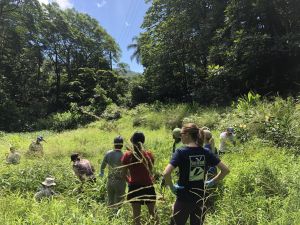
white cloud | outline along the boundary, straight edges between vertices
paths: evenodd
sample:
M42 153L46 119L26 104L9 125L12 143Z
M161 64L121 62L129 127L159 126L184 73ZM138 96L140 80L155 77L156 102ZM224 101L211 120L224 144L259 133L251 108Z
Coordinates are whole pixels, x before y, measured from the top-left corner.
M107 0L102 0L101 2L97 3L97 7L100 8L104 6L104 4L105 6L107 2L105 1Z
M49 0L37 0L42 4L43 3L44 4L48 4L49 2Z
M55 0L60 6L62 9L71 8L73 7L73 4L69 1L71 0Z
M131 25L127 22L125 22L125 26L128 27Z
M54 2L56 2L62 9L71 8L73 7L73 4L69 1L71 0L37 0L41 3L48 4Z

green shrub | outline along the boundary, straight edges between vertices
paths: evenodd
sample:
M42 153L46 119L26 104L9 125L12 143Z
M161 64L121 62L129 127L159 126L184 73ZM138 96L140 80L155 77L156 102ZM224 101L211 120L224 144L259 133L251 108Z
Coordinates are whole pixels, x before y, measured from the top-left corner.
M80 116L77 114L73 114L72 112L68 111L67 112L59 113L52 115L52 122L53 120L52 129L53 129L57 131L62 131L68 129L72 129L77 127Z
M107 120L116 120L120 118L121 118L122 110L120 107L115 104L111 104L107 106L107 107L102 114L102 117L106 119Z
M270 111L268 116L266 116L264 123L263 121L264 127L263 133L265 139L272 141L276 146L285 146L291 148L295 148L298 152L300 149L300 142L299 138L300 134L300 124L299 120L300 112L299 105L291 98L284 100L280 98L276 98L272 105L270 103Z
M160 112L163 112L164 113L165 127L169 129L173 129L177 127L181 127L183 122L183 119L187 116L189 115L189 110L188 105L180 104L178 105L168 105Z

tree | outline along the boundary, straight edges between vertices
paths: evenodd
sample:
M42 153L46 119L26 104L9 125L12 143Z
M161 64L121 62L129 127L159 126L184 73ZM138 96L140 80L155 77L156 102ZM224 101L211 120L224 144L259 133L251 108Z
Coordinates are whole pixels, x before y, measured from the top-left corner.
M216 34L214 46L211 48L210 57L210 63L222 69L211 77L216 80L223 80L223 85L226 89L227 93L235 96L246 93L250 90L254 90L262 94L281 92L279 93L297 92L297 80L299 76L300 69L299 65L300 53L300 17L297 13L300 9L299 1L294 0L290 1L281 0L275 1L260 0L244 1L230 1L226 9L226 19L224 27L220 28Z
M201 88L207 76L207 60L211 39L215 31L222 23L222 13L226 3L225 1L202 1L194 0L190 1L176 0L159 0L153 2L145 16L142 26L146 31L141 34L139 38L140 44L140 49L143 65L146 67L145 74L147 80L152 83L153 88L152 93L156 94L156 99L165 100L172 99L174 100L193 101L197 89Z
M132 38L132 42L133 42L132 44L128 45L127 49L129 50L133 49L134 51L130 58L132 59L130 60L136 59L136 63L137 61L138 65L141 61L141 51L140 47L139 38L135 36L135 37Z

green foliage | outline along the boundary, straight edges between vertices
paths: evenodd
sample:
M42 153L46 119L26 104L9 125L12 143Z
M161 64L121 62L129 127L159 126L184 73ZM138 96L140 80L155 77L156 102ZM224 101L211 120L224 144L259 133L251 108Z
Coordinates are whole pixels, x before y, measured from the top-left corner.
M102 116L104 118L107 120L116 120L121 118L122 114L122 112L126 109L123 109L120 107L114 104L112 104L108 106L103 113Z
M214 212L207 220L208 224L212 223L217 224L297 224L298 218L294 216L299 214L296 209L299 205L299 201L291 201L295 196L295 188L297 184L292 176L296 175L290 171L299 166L299 159L288 157L289 153L275 149L271 149L257 140L247 143L246 151L230 155L226 155L223 160L230 163L231 173L225 180L222 189L222 195L220 195L216 203L216 208ZM286 165L292 165L291 167Z
M4 224L75 224L131 224L131 206L126 202L117 216L111 216L111 211L106 206L106 178L98 178L95 184L86 183L80 189L80 183L73 174L69 157L72 152L78 152L85 158L89 159L95 167L98 174L100 163L105 152L112 148L112 141L115 136L122 135L126 145L130 145L129 139L134 131L138 129L144 132L146 137L145 148L153 151L155 158L154 172L160 174L168 163L171 155L172 140L171 127L167 120L178 113L184 116L178 121L180 126L184 117L196 122L201 126L210 124L217 145L219 132L229 125L235 124L236 134L240 140L230 153L221 156L222 161L230 167L231 172L212 194L208 201L212 201L212 207L208 211L206 217L206 224L299 224L299 211L300 203L298 199L300 180L298 173L300 163L299 158L288 146L280 147L275 147L270 140L278 137L265 135L265 116L269 114L289 122L289 127L293 123L292 136L299 132L298 120L299 110L299 103L290 98L286 99L277 98L272 103L263 99L257 100L255 104L245 107L228 109L202 108L195 105L166 105L158 103L151 105L143 104L131 110L121 110L118 106L112 105L107 109L108 114L120 109L122 117L117 120L108 121L104 118L90 124L84 128L57 133L44 131L40 132L48 142L43 144L45 153L45 158L37 158L29 157L24 154L27 150L30 140L35 138L39 133L21 133L12 134L2 132L0 138L0 156L8 151L9 144L15 145L22 155L21 163L17 165L0 164L0 207L1 213L0 221ZM160 190L159 185L154 184L159 198L157 205L161 224L167 224L170 218L172 206L175 198L168 189ZM51 199L46 199L39 203L33 200L33 195L47 175L55 177L57 185L55 189L58 194ZM143 116L144 120L138 127L132 127L132 121L139 116ZM69 115L60 114L54 117L60 121L68 121ZM144 224L148 223L148 215L144 207L142 214ZM216 123L211 123L210 117L216 118ZM251 137L243 139L243 132Z
M35 129L36 121L44 118L51 114L65 111L67 115L72 103L76 103L80 106L93 105L94 111L102 113L108 102L114 102L120 104L119 99L125 95L127 85L121 78L115 79L116 75L112 73L110 77L113 81L110 89L97 80L95 71L101 70L106 71L111 68L111 60L118 61L120 54L120 50L117 44L99 24L96 20L86 14L80 13L73 9L62 10L57 3L42 5L36 0L31 1L1 1L0 8L0 17L2 22L0 28L1 35L0 40L0 111L1 115L0 124L0 129L8 131L21 131ZM100 95L103 107L98 109L99 102L95 102L94 97L94 89L98 83L105 92L105 96ZM70 123L65 121L60 127L73 127ZM47 126L48 122L43 122L43 126ZM86 68L84 72L79 68ZM54 118L54 120L61 120L61 118Z
M222 119L220 122L221 129L224 130L227 126L234 126L237 136L241 142L247 141L255 136L262 138L266 141L270 141L277 146L285 146L291 148L296 151L299 151L299 120L295 119L299 117L299 104L292 98L283 99L278 97L270 101L260 98L259 95L249 94L241 98L237 102L232 104L233 109L232 112L228 110L221 115Z
M300 113L299 106L295 104L294 100L291 98L284 100L278 97L270 109L270 114L266 116L264 123L265 127L264 134L266 139L270 140L278 146L294 147L298 152L299 150L300 143L299 136L299 132L300 122L295 118L299 118Z
M179 105L168 105L163 111L165 114L165 124L166 128L171 129L173 129L177 127L181 127L182 125L183 120L188 114L188 106L181 104L177 104Z
M300 22L299 18L296 14L300 7L296 0L288 2L284 1L275 2L264 0L260 1L253 0L249 1L228 1L224 12L226 20L221 28L217 29L214 39L214 44L210 47L209 61L212 65L216 65L223 68L219 75L214 77L221 83L226 90L227 95L237 96L250 90L255 90L260 93L266 94L272 92L286 93L286 91L297 94L298 88L295 82L299 73L299 66L295 57L299 57L299 48L294 52L293 47L299 38L296 34ZM285 28L289 20L294 22L287 30Z
M256 94L253 92L251 91L247 93L249 94L243 96L238 99L236 107L238 111L240 111L245 112L249 110L254 106L255 106L258 101L259 101L261 96L260 95L256 93ZM234 102L233 105L234 107Z
M77 123L79 119L79 115L73 114L72 112L68 111L67 112L61 113L57 113L53 115L52 119L53 123L52 128L57 131L62 131L66 129L70 129L75 128L77 127Z
M206 126L207 127L211 129L215 129L217 127L220 120L220 116L218 112L216 110L204 109L199 113L195 114L194 114L188 117L186 117L183 119L183 123L195 123L200 127Z

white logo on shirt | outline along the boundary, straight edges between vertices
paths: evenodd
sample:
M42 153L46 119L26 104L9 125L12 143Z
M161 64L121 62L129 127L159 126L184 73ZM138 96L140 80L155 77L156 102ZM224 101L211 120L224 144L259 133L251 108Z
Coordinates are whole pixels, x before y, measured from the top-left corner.
M192 156L189 156L190 162L190 168L189 177L189 181L195 181L204 180L205 175L204 177L205 160L205 156L203 155L196 155Z

